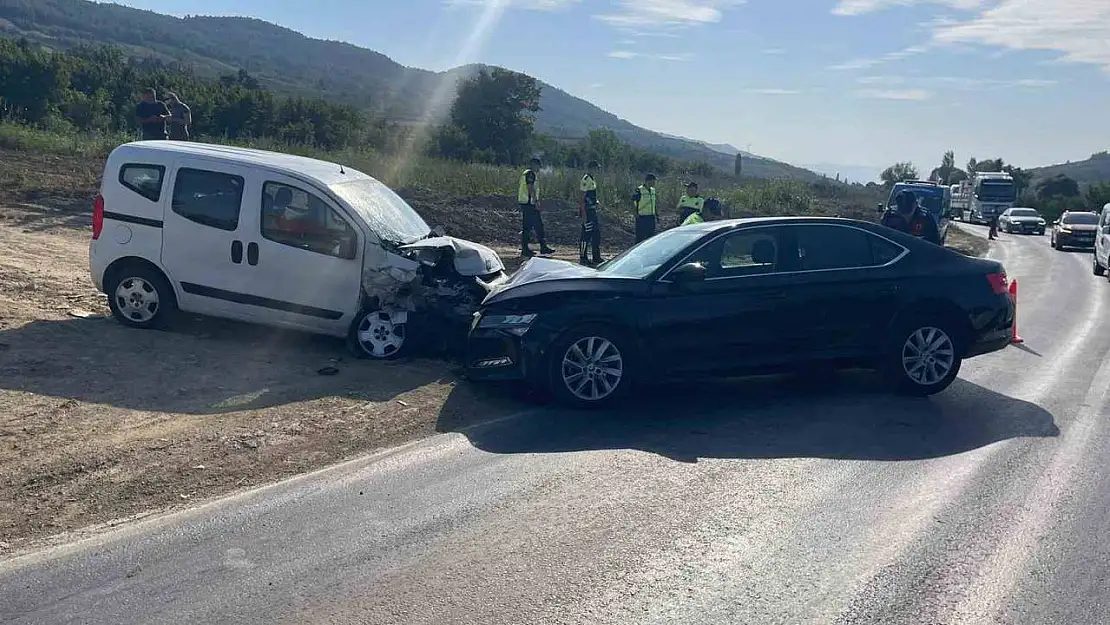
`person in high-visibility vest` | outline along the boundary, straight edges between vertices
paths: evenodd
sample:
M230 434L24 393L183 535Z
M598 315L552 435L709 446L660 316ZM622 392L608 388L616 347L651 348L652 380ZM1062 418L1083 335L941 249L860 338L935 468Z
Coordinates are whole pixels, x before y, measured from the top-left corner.
M645 177L644 183L637 188L631 197L636 209L635 235L637 243L654 236L656 230L657 216L657 191L655 187L656 175L648 173Z
M533 229L540 246L540 253L545 255L553 254L555 250L546 245L544 226L540 209L540 198L538 176L542 164L539 158L533 158L530 162L530 166L521 173L518 188L518 202L520 206L522 223L521 238L521 256L530 258L535 253L529 248Z
M691 213L682 223L682 226L704 223L706 221L713 221L721 218L722 214L722 208L720 202L712 197L704 201L703 210Z
M698 185L694 182L689 182L686 188L686 192L680 198L678 205L679 216L677 223L682 225L691 214L701 212L704 204L704 199L698 194Z
M582 205L580 215L583 220L579 241L580 263L584 265L597 265L602 262L600 251L600 225L598 215L597 185L596 176L600 166L597 161L592 161L587 164L587 172L583 177L580 184L580 189L583 194ZM592 262L588 255L588 251L592 251Z

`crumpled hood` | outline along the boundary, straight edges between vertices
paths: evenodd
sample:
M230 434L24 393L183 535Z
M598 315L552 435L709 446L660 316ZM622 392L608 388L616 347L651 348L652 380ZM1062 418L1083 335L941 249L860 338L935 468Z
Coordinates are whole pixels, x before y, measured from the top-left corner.
M598 273L595 269L565 261L538 257L534 257L525 262L504 284L504 288L541 281L594 276Z
M403 250L435 250L452 249L454 254L454 265L457 272L464 277L472 277L493 274L504 270L503 263L495 251L485 246L469 241L448 236L440 236L425 239L399 247Z

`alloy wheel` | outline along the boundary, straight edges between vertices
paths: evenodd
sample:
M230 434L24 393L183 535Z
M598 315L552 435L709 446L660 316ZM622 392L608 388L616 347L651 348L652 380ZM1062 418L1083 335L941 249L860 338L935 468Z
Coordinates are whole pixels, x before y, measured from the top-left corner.
M913 332L905 341L902 351L902 361L904 370L908 378L917 384L924 386L931 386L944 380L950 373L956 361L954 342L943 330L933 327L921 327Z
M603 337L589 336L580 339L569 346L564 355L561 366L561 374L563 382L568 390L574 397L587 402L597 402L610 396L618 388L625 374L625 369L622 355L616 345Z
M121 314L134 323L143 324L150 322L157 315L159 304L159 295L157 289L148 281L139 277L129 277L119 282L114 294L116 304Z

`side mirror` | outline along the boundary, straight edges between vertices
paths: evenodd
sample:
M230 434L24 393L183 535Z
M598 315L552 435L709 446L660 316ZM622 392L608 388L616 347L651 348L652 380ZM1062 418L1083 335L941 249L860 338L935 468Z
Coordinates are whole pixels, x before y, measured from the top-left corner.
M1110 225L1107 225L1102 227L1102 233L1105 234L1110 234Z
M705 266L699 263L687 263L674 269L670 275L671 280L676 284L685 284L705 280L707 273Z

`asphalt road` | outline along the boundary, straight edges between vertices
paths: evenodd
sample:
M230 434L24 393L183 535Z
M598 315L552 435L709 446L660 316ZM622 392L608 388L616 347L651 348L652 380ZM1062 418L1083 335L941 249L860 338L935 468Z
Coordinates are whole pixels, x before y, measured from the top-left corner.
M1055 252L1046 237L1002 235L992 252L1019 281L1019 327L1027 343L966 362L960 379L946 393L924 400L893 397L876 390L870 375L846 374L816 382L772 378L719 383L702 400L680 401L674 389L657 390L621 414L589 415L542 409L440 436L193 510L138 523L74 544L0 563L0 623L553 623L1039 623L1110 623L1110 424L1110 284L1091 275L1089 254Z

